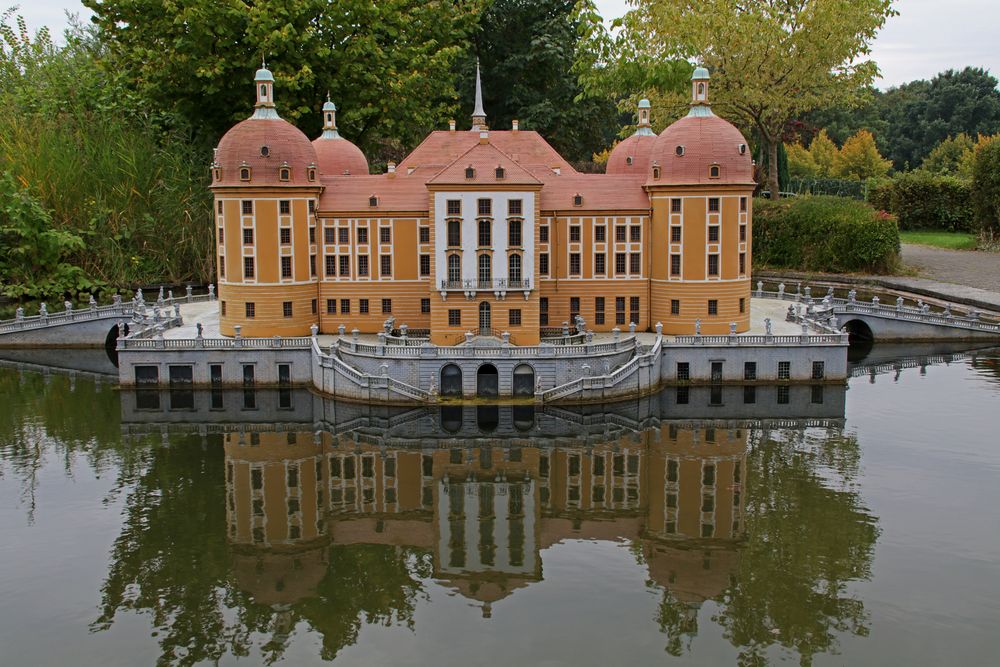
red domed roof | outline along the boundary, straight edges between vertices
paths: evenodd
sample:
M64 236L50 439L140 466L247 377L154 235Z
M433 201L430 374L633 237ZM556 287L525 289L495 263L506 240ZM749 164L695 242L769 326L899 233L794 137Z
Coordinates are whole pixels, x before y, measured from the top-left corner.
M270 118L250 118L239 123L227 132L220 141L216 153L216 163L221 169L220 178L212 185L283 186L318 186L320 182L307 180L309 167L318 165L317 156L312 144L300 130L275 115ZM251 180L247 181L240 180L240 170L244 163L251 168ZM280 169L286 165L290 168L290 178L286 181L280 180Z
M651 166L654 161L661 167L662 172L658 181L653 181L650 173L647 183L672 184L732 184L749 185L754 184L751 152L743 135L735 126L711 113L707 107L695 107L691 114L677 121L664 130L657 138L650 154ZM719 176L713 179L710 169L714 165L719 165ZM683 147L683 155L678 155L678 147Z
M613 149L608 159L605 173L618 175L633 174L644 176L648 174L649 160L650 154L657 137L651 133L645 134L634 134L619 142Z
M321 136L312 142L318 159L319 168L322 174L328 176L341 176L347 172L351 175L369 175L369 168L367 160L361 149L351 142L341 137L331 138Z

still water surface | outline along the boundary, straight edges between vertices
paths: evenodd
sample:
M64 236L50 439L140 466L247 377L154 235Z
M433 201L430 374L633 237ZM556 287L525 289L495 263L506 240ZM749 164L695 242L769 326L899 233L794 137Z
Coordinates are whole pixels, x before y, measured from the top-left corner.
M407 665L829 664L996 665L1000 602L1000 354L995 349L904 368L887 348L876 348L845 387L691 389L612 406L538 410L526 406L403 410L335 403L302 391L131 393L98 376L6 364L0 368L0 659L4 665L272 664Z

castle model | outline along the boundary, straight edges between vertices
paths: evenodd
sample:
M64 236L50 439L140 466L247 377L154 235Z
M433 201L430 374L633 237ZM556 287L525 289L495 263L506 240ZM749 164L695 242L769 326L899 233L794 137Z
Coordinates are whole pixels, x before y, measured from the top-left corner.
M217 241L221 333L263 337L307 335L314 324L324 333L336 333L340 326L365 333L382 331L386 320L428 334L433 344L450 345L466 340L466 334L498 337L506 331L514 345L535 345L545 330L579 322L598 333L635 324L638 331L650 330L660 321L668 334L692 334L699 319L702 334L721 334L749 329L753 173L751 154L740 131L710 110L708 70L693 71L691 112L657 135L651 130L649 101L638 103L638 130L612 150L605 174L580 174L535 131L488 129L478 70L471 131L434 131L403 160L372 176L362 150L338 133L334 103L323 104L323 134L313 142L276 112L273 74L263 67L255 75L255 113L228 131L217 147L211 173Z

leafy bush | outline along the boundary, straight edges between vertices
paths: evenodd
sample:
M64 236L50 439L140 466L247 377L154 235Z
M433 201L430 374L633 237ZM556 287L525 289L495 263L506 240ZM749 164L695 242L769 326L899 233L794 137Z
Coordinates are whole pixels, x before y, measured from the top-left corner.
M826 196L803 196L776 201L754 200L753 238L754 258L758 265L812 271L839 272L868 272L883 273L892 271L898 262L899 232L895 218L889 214L875 211L868 204L849 198Z
M995 140L985 142L976 149L973 166L972 200L975 218L982 232L987 233L991 237L1000 232L1000 141Z
M939 175L921 170L901 174L872 188L869 193L869 201L874 207L891 213L897 217L900 229L930 229L952 231L971 231L974 227L971 184L967 181L953 176Z
M865 200L870 181L864 181L852 179L826 178L791 178L788 185L789 191L798 194L828 195L842 197L848 197L861 200Z

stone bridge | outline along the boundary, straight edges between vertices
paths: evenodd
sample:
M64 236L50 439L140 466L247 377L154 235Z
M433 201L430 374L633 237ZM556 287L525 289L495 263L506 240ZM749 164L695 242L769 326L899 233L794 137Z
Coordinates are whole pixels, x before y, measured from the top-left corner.
M877 295L869 303L856 300L856 291L852 289L846 299L833 297L833 287L820 299L814 299L808 286L800 293L785 293L783 284L779 285L777 292L764 292L762 282L758 282L755 296L759 298L774 298L790 301L787 318L791 321L807 320L825 324L833 329L847 332L853 341L899 342L910 341L1000 341L1000 321L983 319L977 310L969 309L962 313L953 312L950 304L937 311L932 311L929 305L917 300L915 305L906 305L904 298L898 297L893 305L883 305Z
M100 307L92 296L88 307L74 309L71 302L64 302L64 310L53 312L48 310L47 304L42 303L36 315L26 315L23 308L18 308L14 319L0 321L0 348L105 348L113 352L121 327L127 335L130 325L140 322L154 321L176 315L181 304L214 298L214 286L210 286L209 295L193 296L190 286L185 296L175 298L172 293L166 296L161 288L157 301L150 303L145 301L140 290L131 301L124 301L116 294L111 304Z

